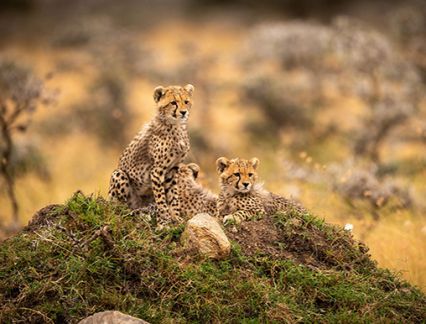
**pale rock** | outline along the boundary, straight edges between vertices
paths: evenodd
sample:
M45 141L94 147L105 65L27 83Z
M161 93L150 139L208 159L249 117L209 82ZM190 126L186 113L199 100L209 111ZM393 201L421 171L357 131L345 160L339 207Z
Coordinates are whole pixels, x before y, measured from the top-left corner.
M184 246L188 246L197 250L201 254L214 259L222 259L229 255L231 247L231 245L217 219L206 213L201 213L196 215L188 221L184 232L182 235L181 241Z
M149 323L141 319L136 318L129 315L124 314L118 311L106 311L102 312L98 312L80 321L78 324L149 324Z

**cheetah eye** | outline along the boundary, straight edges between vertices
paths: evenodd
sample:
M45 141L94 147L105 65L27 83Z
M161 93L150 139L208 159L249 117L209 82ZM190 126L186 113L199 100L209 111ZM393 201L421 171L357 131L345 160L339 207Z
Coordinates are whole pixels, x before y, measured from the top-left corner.
M253 173L249 173L248 176L251 177L253 176Z
M189 104L189 100L185 100L184 102L186 105Z
M235 174L234 172L234 176L240 177L240 173L236 172Z
M175 101L171 101L170 103L175 106L177 106L177 102Z

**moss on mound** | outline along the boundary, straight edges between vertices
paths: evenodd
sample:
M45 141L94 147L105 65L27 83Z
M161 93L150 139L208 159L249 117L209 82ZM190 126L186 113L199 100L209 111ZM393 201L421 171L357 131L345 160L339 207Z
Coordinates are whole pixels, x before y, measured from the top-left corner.
M228 233L234 244L230 257L222 261L205 260L182 248L178 242L183 226L158 233L154 232L149 224L134 216L125 208L112 205L100 198L90 197L77 193L64 205L52 205L37 213L32 222L22 233L0 244L0 322L55 322L60 323L75 322L98 311L113 309L156 323L172 322L328 322L358 323L363 322L422 322L426 317L426 298L423 293L387 270L378 268L366 253L367 249L352 239L350 235L307 214L289 213L246 223L238 233ZM250 241L255 232L258 236Z

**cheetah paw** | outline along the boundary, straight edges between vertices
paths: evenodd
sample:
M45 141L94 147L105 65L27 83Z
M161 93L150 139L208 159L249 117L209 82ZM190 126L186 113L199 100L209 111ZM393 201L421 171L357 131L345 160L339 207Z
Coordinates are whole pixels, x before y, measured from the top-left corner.
M230 214L230 215L225 216L223 219L223 223L225 226L232 225L237 225L241 223L241 218L237 215Z
M150 223L152 221L151 210L149 210L146 208L139 208L132 211L131 214L134 217L140 217L142 220L143 221Z

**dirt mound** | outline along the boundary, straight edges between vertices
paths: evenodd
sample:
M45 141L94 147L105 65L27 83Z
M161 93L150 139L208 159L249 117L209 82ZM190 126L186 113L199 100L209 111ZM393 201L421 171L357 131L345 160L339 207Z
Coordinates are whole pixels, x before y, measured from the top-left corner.
M244 222L238 226L238 232L234 232L233 229L227 229L226 234L228 238L238 243L241 248L241 250L244 254L249 256L262 255L267 255L276 258L292 259L292 254L283 249L280 242L280 232L273 222L271 217L265 217L265 218L248 222Z
M41 209L35 213L31 219L28 224L23 230L26 231L33 231L40 228L40 227L52 225L55 220L56 217L60 214L59 210L62 206L63 205L55 204L51 204Z
M157 232L148 224L123 207L110 204L103 199L77 193L64 205L51 205L38 212L25 231L0 243L0 323L24 322L29 323L73 323L94 313L112 309L155 323L172 322L287 322L352 322L421 322L426 316L426 295L387 270L378 268L368 256L364 247L353 240L348 233L326 224L307 213L293 212L244 223L238 233L228 233L232 241L231 255L226 260L214 261L183 251L179 243L183 226Z
M264 255L276 258L289 259L301 264L315 268L324 269L347 270L355 270L371 268L375 266L368 253L368 248L363 244L354 240L351 234L335 226L330 225L306 213L292 212L265 217L261 219L242 223L238 232L227 231L227 235L241 246L243 253L250 256L259 255Z

